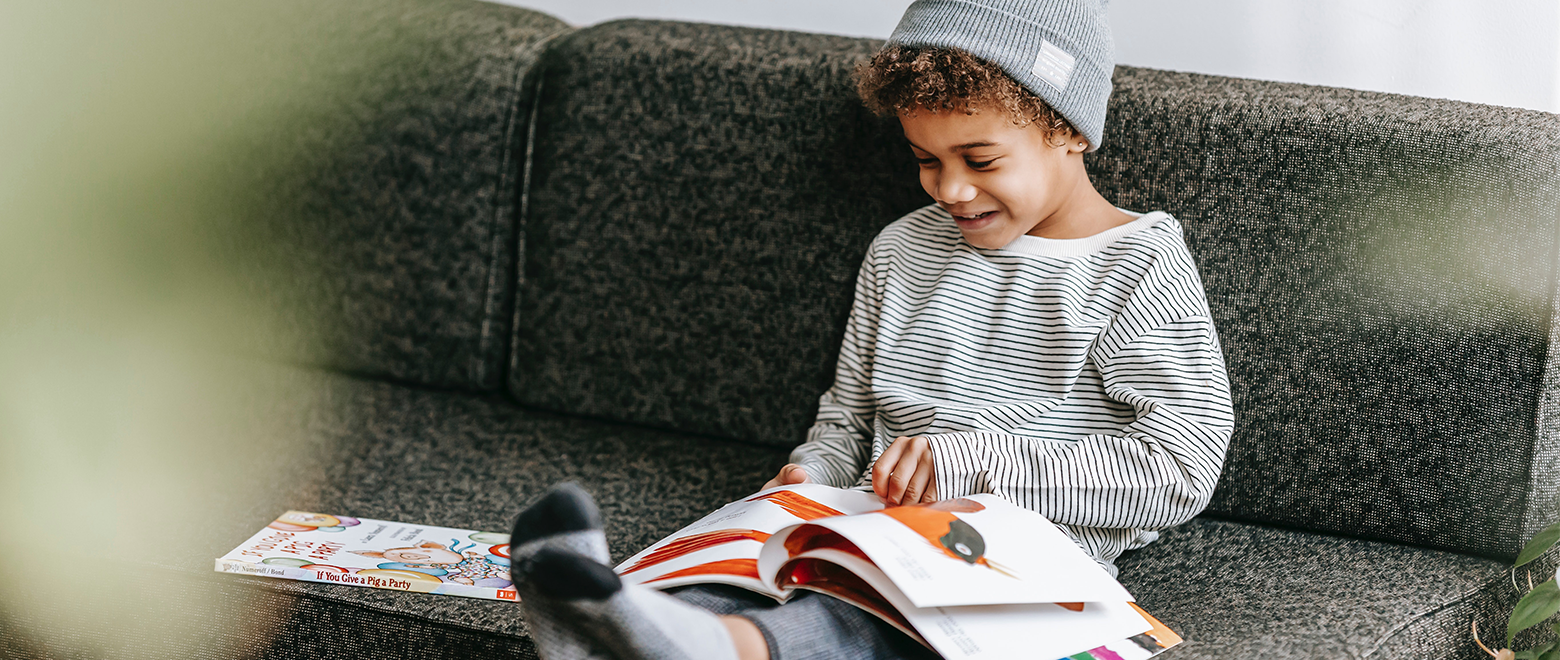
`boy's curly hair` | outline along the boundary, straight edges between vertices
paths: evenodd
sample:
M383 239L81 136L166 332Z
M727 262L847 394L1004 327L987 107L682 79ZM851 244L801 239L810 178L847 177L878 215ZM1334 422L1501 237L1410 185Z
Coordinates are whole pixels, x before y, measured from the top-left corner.
M1046 130L1048 140L1060 137L1063 142L1078 132L1069 122L1039 97L1025 88L998 67L959 49L888 45L871 58L857 66L857 91L869 110L881 116L892 116L920 110L973 112L981 108L995 108L1006 112L1017 126L1034 124Z

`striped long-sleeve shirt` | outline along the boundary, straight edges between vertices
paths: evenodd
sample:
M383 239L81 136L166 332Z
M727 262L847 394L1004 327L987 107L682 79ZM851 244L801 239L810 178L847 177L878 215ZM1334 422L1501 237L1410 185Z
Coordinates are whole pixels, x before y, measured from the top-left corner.
M946 210L928 205L891 224L874 240L862 265L832 387L821 398L816 423L791 456L816 483L870 489L870 467L897 436L926 436L933 456L938 497L945 498L991 492L1044 515L1066 531L1113 575L1115 557L1156 540L1157 531L1189 520L1207 505L1219 475L1234 420L1222 353L1197 270L1186 247L1179 222L1160 211L1086 239L1058 240L1023 236L1001 249L975 248L965 241Z

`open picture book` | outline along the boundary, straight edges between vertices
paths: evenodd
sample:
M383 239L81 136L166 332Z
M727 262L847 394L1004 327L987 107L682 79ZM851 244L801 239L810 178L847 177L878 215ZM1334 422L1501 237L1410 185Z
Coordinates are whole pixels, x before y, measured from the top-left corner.
M1105 660L1146 659L1180 642L1181 638L1135 605L1132 595L1046 518L991 495L979 495L922 505L888 507L873 493L806 484L771 489L727 505L629 558L615 569L625 581L659 589L702 583L729 584L786 601L800 589L824 593L851 603L875 615L948 658L1067 658Z

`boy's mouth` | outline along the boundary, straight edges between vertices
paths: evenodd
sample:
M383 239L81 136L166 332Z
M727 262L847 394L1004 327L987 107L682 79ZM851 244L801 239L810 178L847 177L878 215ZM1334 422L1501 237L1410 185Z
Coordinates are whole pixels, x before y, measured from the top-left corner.
M995 215L997 211L988 211L982 213L970 215L951 214L958 226L962 229L973 229L986 225Z

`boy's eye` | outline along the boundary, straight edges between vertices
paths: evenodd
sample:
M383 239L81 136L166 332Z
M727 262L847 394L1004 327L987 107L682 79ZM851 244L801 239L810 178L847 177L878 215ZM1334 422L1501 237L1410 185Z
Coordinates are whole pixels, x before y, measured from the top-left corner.
M940 161L936 158L919 158L919 157L915 159L920 165L924 166L937 164Z
M967 165L973 169L983 169L991 165L995 159L983 161L972 161L968 160L966 161Z

